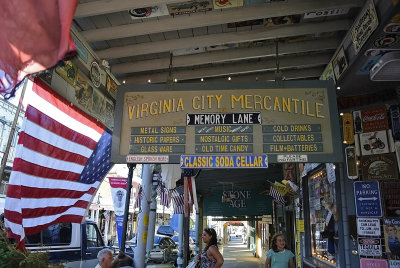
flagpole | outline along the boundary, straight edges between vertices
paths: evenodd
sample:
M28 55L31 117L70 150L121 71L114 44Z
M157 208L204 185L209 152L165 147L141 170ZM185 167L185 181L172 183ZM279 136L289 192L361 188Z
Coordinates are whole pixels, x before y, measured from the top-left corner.
M25 78L22 90L17 108L14 118L12 126L10 130L10 136L9 134L7 145L1 162L0 173L0 186L4 177L4 172L6 165L11 144L14 136L16 125L17 124L21 108L28 81L28 80L29 79Z

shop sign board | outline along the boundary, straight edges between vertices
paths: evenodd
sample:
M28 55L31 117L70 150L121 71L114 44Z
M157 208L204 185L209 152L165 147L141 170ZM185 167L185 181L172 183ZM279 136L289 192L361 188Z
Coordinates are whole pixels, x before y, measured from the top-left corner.
M379 185L379 181L354 181L354 195L356 207L356 217L370 217L377 218L382 217L382 210L380 194Z
M315 18L330 16L341 15L347 14L349 10L349 8L345 8L345 7L343 8L337 8L325 9L313 11L311 11L304 13L304 19L308 19Z
M342 144L333 84L329 81L304 81L296 82L286 81L279 84L266 82L258 83L189 84L157 85L122 86L118 88L113 135L112 158L113 163L126 163L126 155L147 155L168 156L168 163L181 164L181 156L191 156L186 159L194 159L198 157L211 157L206 160L217 161L218 156L227 156L230 163L244 158L257 160L262 159L257 165L246 162L249 166L268 168L266 163L307 162L322 163L341 162L343 157L340 149ZM203 158L199 166L191 165L191 168L214 168L215 164L204 166ZM228 167L237 167L234 162Z
M388 264L387 260L381 259L363 258L361 258L360 261L360 268L372 268L370 267L377 268L388 268Z
M364 256L382 256L382 247L380 239L364 238L359 238L358 241L359 255Z
M253 216L272 215L272 198L269 196L260 194L258 189L234 189L227 191L221 191L214 194L204 199L204 211L203 209L204 216Z
M379 237L381 235L380 220L376 218L357 218L357 232L359 236L377 236Z

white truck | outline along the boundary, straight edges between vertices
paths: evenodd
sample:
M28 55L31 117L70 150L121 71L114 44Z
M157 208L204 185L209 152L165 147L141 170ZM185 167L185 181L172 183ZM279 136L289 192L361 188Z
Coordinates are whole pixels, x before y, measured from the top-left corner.
M97 253L102 249L106 247L100 232L95 222L90 221L86 221L82 224L72 223L61 223L52 225L41 232L37 234L26 237L26 248L31 251L45 251L49 253L51 262L63 262L64 266L69 268L86 267L94 267L98 264L97 257Z

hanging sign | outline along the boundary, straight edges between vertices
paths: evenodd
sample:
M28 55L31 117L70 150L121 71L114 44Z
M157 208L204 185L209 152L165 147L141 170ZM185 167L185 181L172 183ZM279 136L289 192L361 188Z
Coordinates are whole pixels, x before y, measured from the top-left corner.
M354 146L350 146L345 148L346 164L347 175L349 179L357 179L358 177L358 173L357 158Z
M379 23L377 15L375 10L374 1L369 1L365 6L355 21L350 31L355 51L355 54L359 54L358 53L377 27Z
M376 218L357 218L357 234L360 236L377 236L377 237L381 236L380 220Z
M353 115L350 113L344 113L342 116L343 131L343 135L344 143L349 144L353 144L354 142L354 136L353 119Z
M117 234L118 236L119 247L121 247L123 223L124 213L125 209L126 193L127 178L122 178L110 177L109 180L111 188L110 187L111 190L112 198L114 206L114 212L116 219Z
M336 105L335 91L331 82L325 81L304 81L293 83L287 81L280 87L275 83L183 84L174 84L172 89L162 85L118 86L113 134L112 159L114 163L125 163L126 155L168 155L168 163L175 164L180 163L181 155L206 156L214 155L219 160L218 155L223 156L233 155L237 159L267 155L270 163L286 162L293 159L298 161L319 163L340 162L344 159L340 149L342 144ZM243 167L248 165L260 167L264 165L240 161L239 165L231 164L227 166Z
M388 268L388 264L387 260L381 259L363 258L361 258L360 261L360 268L372 268L370 267L377 268Z
M378 181L354 181L354 195L356 207L356 217L372 217L377 218L382 217L382 210L380 194L379 185Z
M180 164L182 168L268 168L268 155L250 155L246 156L230 155L182 155Z

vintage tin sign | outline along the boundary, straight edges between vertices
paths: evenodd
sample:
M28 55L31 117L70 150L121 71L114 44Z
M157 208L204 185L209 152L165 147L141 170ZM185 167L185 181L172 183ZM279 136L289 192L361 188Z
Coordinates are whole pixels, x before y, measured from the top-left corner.
M382 106L373 108L367 109L365 109L361 111L362 122L362 126L363 132L368 132L380 130L387 130L388 128L387 111L385 106Z
M400 217L400 184L397 180L393 182L384 182L382 188L382 197L384 204L384 211L385 217L389 218L393 218Z
M210 11L213 9L212 6L212 2L209 0L192 0L192 1L177 3L167 5L169 13L173 16L178 15L188 14L200 12Z
M400 140L400 107L397 105L392 105L389 109L390 118L391 124L392 135L394 140Z
M214 9L221 9L228 8L239 7L243 6L243 0L213 0L213 3Z
M366 156L362 156L361 160L362 180L377 180L398 179L398 169L393 167L396 167L396 159L394 153L389 153L385 154L381 154Z
M359 134L360 141L361 153L364 157L364 155L379 154L388 153L389 151L389 147L387 138L387 134L385 130L381 130L383 131L379 131L364 133Z
M380 239L364 238L359 238L358 241L359 251L359 255L364 256L382 256L382 247Z
M354 179L358 178L358 174L357 159L354 146L348 146L350 147L346 147L345 151L346 157L346 161L347 175L349 178L350 179Z
M351 113L344 113L342 117L343 131L343 135L344 143L349 144L354 144L354 134L353 121L353 117Z
M369 1L368 3L361 12L353 24L351 31L351 37L353 42L355 53L357 55L365 43L372 34L379 24L378 19L374 5L374 1Z
M376 218L377 219L371 218L357 218L357 234L360 236L373 236L380 237L381 235L380 220Z
M357 133L362 133L363 131L362 124L361 111L353 111L353 116L354 128L354 132Z

